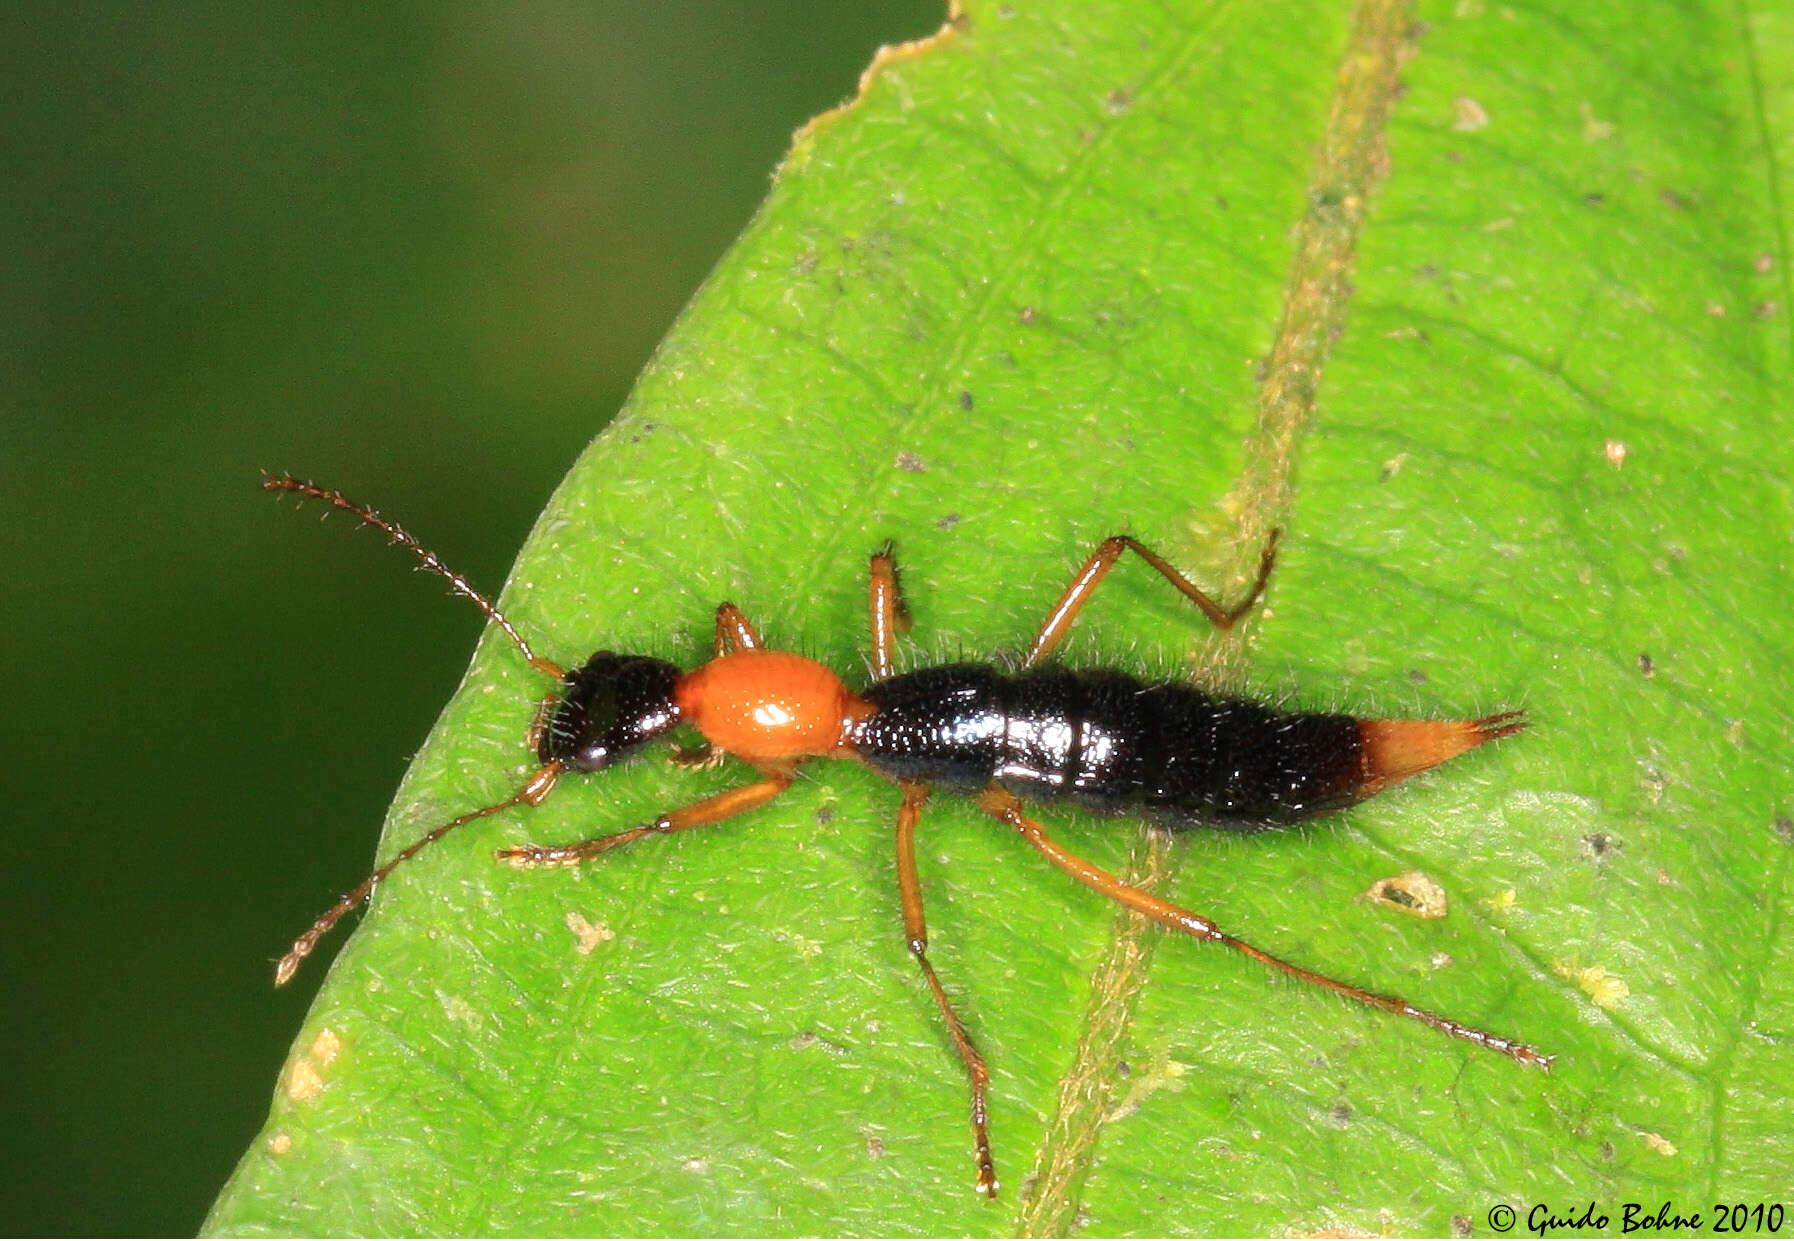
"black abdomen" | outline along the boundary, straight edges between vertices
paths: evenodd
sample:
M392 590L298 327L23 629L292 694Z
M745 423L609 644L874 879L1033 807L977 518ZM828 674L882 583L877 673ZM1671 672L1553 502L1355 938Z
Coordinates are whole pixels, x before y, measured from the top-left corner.
M893 779L921 781L968 793L994 784L1028 799L1071 802L1099 812L1144 814L1177 825L1210 824L1244 831L1296 822L1352 803L1363 780L1362 745L1357 720L1345 715L1281 712L1250 701L1215 698L1180 682L1147 682L1116 671L1074 671L1051 665L1009 676L981 663L927 668L878 682L862 695L878 709L856 734L855 747L868 764Z

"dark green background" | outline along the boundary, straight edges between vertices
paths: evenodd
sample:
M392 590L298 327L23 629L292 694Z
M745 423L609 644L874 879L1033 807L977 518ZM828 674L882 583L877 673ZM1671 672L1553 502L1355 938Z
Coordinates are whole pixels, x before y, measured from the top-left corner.
M0 570L10 619L0 653L7 837L2 1228L16 1233L190 1233L264 1116L277 1069L324 970L320 960L282 993L271 989L271 962L318 911L367 868L391 788L465 664L481 622L367 533L277 507L254 487L259 470L305 473L375 503L492 591L552 486L619 404L655 341L756 206L795 125L848 95L875 45L932 31L943 15L939 2L685 2L669 4L210 6L8 6L0 30Z

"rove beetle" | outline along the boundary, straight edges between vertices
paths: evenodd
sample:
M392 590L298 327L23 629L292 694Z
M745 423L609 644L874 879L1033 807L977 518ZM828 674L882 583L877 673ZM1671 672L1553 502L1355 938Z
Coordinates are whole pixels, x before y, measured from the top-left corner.
M987 1067L931 965L914 842L923 807L936 786L967 796L1075 880L1173 930L1231 948L1285 974L1546 1070L1553 1059L1529 1046L1286 962L1220 929L1203 916L1138 888L1061 847L1024 809L1024 802L1066 802L1100 813L1142 816L1174 828L1211 827L1243 834L1283 827L1352 805L1479 745L1523 730L1524 712L1508 711L1469 721L1362 719L1342 714L1287 712L1246 699L1212 696L1190 685L1111 670L1072 671L1048 661L1101 581L1127 550L1141 557L1221 630L1230 629L1261 598L1274 562L1278 533L1268 539L1252 589L1238 605L1224 609L1152 549L1121 534L1100 543L1061 595L1014 672L969 661L893 673L894 635L909 629L889 542L869 558L869 601L873 683L856 692L825 664L771 648L732 602L717 606L712 659L689 672L661 659L601 650L571 671L537 654L497 607L400 526L336 492L283 475L264 479L264 489L319 499L384 531L501 628L531 666L559 683L539 706L528 740L540 766L512 796L439 825L392 857L315 921L277 965L276 984L285 983L325 934L399 865L461 824L544 801L563 774L611 768L684 724L705 739L701 759L731 755L757 770L759 779L663 814L646 824L567 845L502 847L495 858L516 867L576 865L642 839L715 824L765 804L789 788L801 763L820 758L857 760L899 787L895 849L905 936L969 1077L978 1191L993 1198L998 1185L987 1132Z

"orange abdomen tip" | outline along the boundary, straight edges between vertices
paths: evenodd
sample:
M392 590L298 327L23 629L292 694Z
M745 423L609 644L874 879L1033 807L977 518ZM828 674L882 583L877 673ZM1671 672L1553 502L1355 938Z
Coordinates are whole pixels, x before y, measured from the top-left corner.
M1356 795L1365 799L1408 777L1431 768L1484 743L1517 733L1527 727L1524 711L1509 711L1470 721L1359 720L1364 777Z

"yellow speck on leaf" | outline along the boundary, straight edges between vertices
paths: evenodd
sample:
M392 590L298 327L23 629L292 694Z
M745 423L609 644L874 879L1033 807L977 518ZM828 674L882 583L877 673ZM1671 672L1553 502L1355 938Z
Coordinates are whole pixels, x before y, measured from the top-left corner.
M338 1056L343 1046L342 1039L333 1031L327 1027L319 1030L308 1048L295 1056L288 1068L286 1078L286 1089L289 1099L296 1103L309 1101L322 1092L325 1084L323 1072Z
M1475 100L1467 96L1458 96L1452 101L1453 115L1452 129L1462 132L1475 132L1488 126L1490 119L1487 110Z
M588 955L600 945L615 939L615 933L603 922L593 923L576 911L569 911L565 916L564 921L567 928L576 938L576 951L581 955Z
M1601 119L1596 116L1592 107L1588 102L1584 101L1580 106L1582 125L1582 137L1587 142L1600 142L1611 138L1618 128L1613 122Z
M1560 961L1553 963L1553 970L1561 977L1575 982L1602 1009L1612 1009L1630 995L1629 985L1621 978L1608 972L1605 967L1597 965L1582 967Z
M1183 1079L1191 1066L1162 1055L1157 1055L1145 1065L1136 1069L1130 1079L1128 1088L1123 1096L1102 1119L1104 1123L1112 1123L1134 1114L1149 1096L1161 1090L1176 1092L1183 1090L1187 1084Z
M821 942L794 932L778 931L771 936L776 940L791 945L802 960L809 960L821 955L824 947Z
M309 1056L301 1056L293 1061L288 1070L286 1088L289 1099L296 1103L307 1102L317 1097L322 1091L324 1083L321 1076Z
M330 1066L342 1048L342 1041L334 1031L327 1027L320 1030L309 1049L309 1055L319 1068Z
M438 989L435 996L445 1016L450 1020L474 1030L481 1029L483 1022L480 1011L464 997L450 994Z

